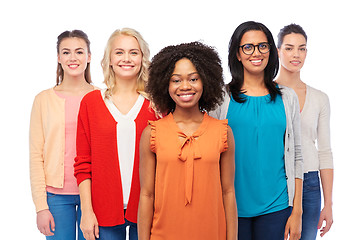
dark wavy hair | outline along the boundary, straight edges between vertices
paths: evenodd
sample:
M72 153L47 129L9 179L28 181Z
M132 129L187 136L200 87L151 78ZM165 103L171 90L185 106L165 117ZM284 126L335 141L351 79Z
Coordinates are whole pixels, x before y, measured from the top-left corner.
M146 87L146 91L159 112L166 114L172 112L175 108L175 103L170 96L168 91L170 79L175 67L176 62L184 58L185 58L191 61L197 70L203 84L203 92L199 102L199 108L206 111L212 110L223 100L223 88L224 84L223 77L223 70L221 65L221 61L218 54L215 49L199 42L192 42L169 46L164 48L153 57L149 69L149 78Z
M301 26L297 24L292 23L292 24L287 25L282 28L279 32L278 34L277 47L280 49L283 42L284 37L289 34L294 33L303 35L306 41L307 41L307 35Z
M264 71L264 81L265 85L269 92L271 98L271 102L275 100L277 95L281 95L281 91L276 85L273 80L276 76L278 72L279 68L279 62L277 49L274 41L273 36L270 31L266 26L261 23L256 22L252 21L248 21L241 24L236 28L230 40L229 45L228 63L230 71L232 78L231 82L228 84L227 89L229 93L233 98L236 102L242 103L246 101L245 97L240 95L240 93L245 93L245 91L241 90L244 82L244 69L242 63L237 59L237 55L239 52L241 39L246 32L253 30L261 31L264 32L271 47L270 52L268 63Z
M64 39L71 38L78 38L82 39L86 42L87 48L88 53L91 53L90 48L90 41L88 38L87 34L81 30L73 30L71 31L65 31L58 36L57 45L57 54L59 54L59 48L61 43ZM60 63L58 63L57 68L56 85L58 85L63 81L64 75L64 71ZM87 63L87 66L84 73L86 82L88 83L92 83L91 76L90 67L90 63Z

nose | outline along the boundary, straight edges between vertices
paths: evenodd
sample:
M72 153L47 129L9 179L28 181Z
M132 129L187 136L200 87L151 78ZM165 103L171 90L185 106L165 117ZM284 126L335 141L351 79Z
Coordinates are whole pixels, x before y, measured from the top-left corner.
M123 53L123 61L125 62L129 62L130 60L130 58L129 53L125 53L124 55Z
M300 56L300 54L299 49L294 49L293 53L293 57L295 58L299 58Z
M180 89L181 88L183 90L189 90L191 87L189 80L183 80L181 83Z
M253 51L252 56L260 56L261 54L261 52L259 50L257 44L254 49L254 53Z
M73 61L77 60L77 56L76 53L72 52L70 55L70 60Z

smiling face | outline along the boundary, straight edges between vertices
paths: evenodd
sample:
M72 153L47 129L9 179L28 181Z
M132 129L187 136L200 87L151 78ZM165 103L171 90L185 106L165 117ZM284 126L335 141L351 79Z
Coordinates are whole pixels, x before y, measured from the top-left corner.
M303 66L305 61L307 52L306 45L306 41L305 37L301 34L292 33L284 36L280 49L278 49L279 55L281 62L281 66L288 71L291 72L296 73L294 72L299 72Z
M197 108L199 111L199 101L202 95L203 91L203 84L198 72L193 64L189 59L183 58L176 62L175 67L170 79L169 86L169 92L170 96L174 101L176 105L176 110L179 108L186 109Z
M128 36L124 35L120 35L113 40L111 47L110 64L114 72L117 79L131 79L136 81L141 68L142 62L142 53L138 42L135 37Z
M257 46L252 54L248 55L243 52L240 47L239 51L237 55L237 59L242 63L244 70L244 75L248 74L257 75L264 74L264 70L268 63L270 53L268 52L263 54L259 51ZM261 43L267 43L268 41L266 36L263 31L255 30L250 30L245 33L242 37L240 42L240 46L247 44L255 45L259 45Z
M62 40L59 46L58 55L58 63L61 64L62 68L64 72L64 78L71 77L75 77L84 76L84 72L87 67L87 63L89 63L91 59L91 55L87 50L87 44L83 39L75 37L70 38L66 38Z

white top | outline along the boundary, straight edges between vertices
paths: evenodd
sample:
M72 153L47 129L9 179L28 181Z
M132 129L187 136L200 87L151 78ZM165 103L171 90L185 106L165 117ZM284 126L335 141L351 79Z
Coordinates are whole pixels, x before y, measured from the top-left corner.
M127 208L127 206L130 194L131 185L134 162L135 151L136 137L136 127L135 120L142 107L144 101L144 97L140 94L134 105L126 115L122 114L114 104L111 99L105 99L105 89L101 90L102 96L108 109L117 123L117 144L118 154L121 176L124 204L124 208Z
M330 142L330 108L329 99L327 95L321 91L306 85L306 96L305 103L301 112L301 131L302 153L304 161L304 172L306 173L310 171L317 171L321 169L333 169L333 161Z

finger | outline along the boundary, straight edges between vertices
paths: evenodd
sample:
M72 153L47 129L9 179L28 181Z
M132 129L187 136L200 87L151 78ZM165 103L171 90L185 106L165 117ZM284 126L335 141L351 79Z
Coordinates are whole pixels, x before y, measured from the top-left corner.
M99 238L99 228L97 224L95 226L95 237L98 238Z
M289 228L287 227L285 227L284 240L287 240L288 238L289 232Z
M50 226L53 233L55 230L55 222L53 217L52 215L50 221Z
M324 217L322 216L320 216L318 224L317 229L321 229L324 221Z
M43 228L41 232L43 234L46 236L52 236L55 234L51 232L49 227L47 228Z
M92 233L89 233L85 234L85 236L86 240L95 240L94 234Z
M46 225L43 229L43 234L46 236L50 236L55 235L51 232L50 227L50 223Z
M323 230L322 228L320 236L322 237L330 230L331 224L327 224L324 228L323 226Z

